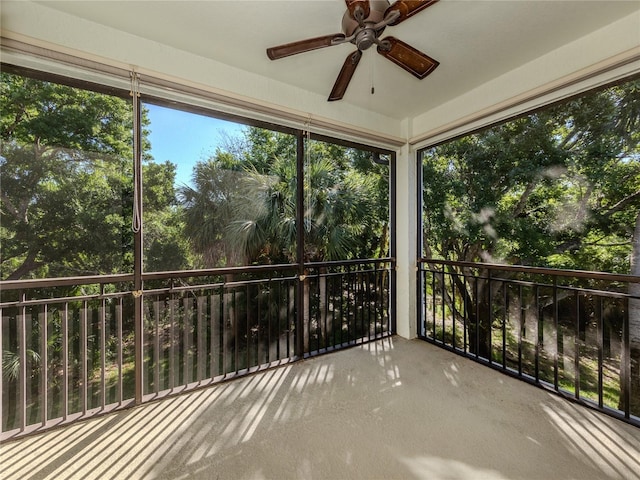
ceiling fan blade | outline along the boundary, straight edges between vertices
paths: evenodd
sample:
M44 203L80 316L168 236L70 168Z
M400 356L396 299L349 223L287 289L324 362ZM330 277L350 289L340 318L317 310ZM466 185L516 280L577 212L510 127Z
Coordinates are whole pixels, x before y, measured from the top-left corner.
M273 60L321 48L332 46L334 40L344 40L345 35L341 34L334 34L325 36L312 38L269 48L266 51L269 58Z
M347 7L352 18L360 23L369 16L370 12L370 5L369 0L345 0ZM360 13L357 12L360 8Z
M393 62L419 79L423 79L435 69L440 63L411 46L394 37L387 37L381 41L382 47L378 46L377 50L379 54ZM384 48L389 45L389 48Z
M393 26L398 24L416 14L437 2L439 0L420 0L416 1L406 0L399 0L386 9L384 17L386 18L392 11L399 11L400 15L396 20L389 24Z
M359 50L349 55L345 61L339 74L329 97L327 101L334 101L342 99L345 93L351 79L362 56L362 52Z

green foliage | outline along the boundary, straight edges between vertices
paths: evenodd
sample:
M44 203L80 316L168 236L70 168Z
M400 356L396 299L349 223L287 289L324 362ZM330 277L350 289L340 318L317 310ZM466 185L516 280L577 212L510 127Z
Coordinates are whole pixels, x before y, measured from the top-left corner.
M425 255L468 261L488 261L629 273L634 223L640 209L640 110L639 81L633 81L623 85L609 88L448 143L425 152L423 157L424 193Z
M2 110L1 131L2 230L1 235L2 279L10 279L112 273L130 270L132 259L129 252L132 242L128 220L131 216L132 177L131 152L131 112L127 102L118 98L10 74L2 73L0 104Z
M241 138L232 139L226 151L218 150L213 158L196 164L192 179L194 187L181 188L180 195L185 211L186 232L195 250L201 257L204 266L291 262L296 260L296 193L298 188L296 162L296 137L258 128L247 128ZM308 146L305 164L304 200L305 261L322 261L386 255L388 246L388 171L385 167L371 163L371 154L313 140Z
M2 220L0 231L0 279L14 279L105 274L129 272L133 270L133 233L131 227L133 208L132 106L130 100L2 72L0 96L0 137L2 141L0 156L1 208ZM157 266L158 251L176 249L181 242L175 240L175 235L182 236L175 219L168 219L169 212L176 209L174 186L175 166L169 163L159 164L149 163L143 166L145 214L150 224L150 233L154 240L151 264ZM171 266L186 265L184 246L172 260ZM142 146L148 152L147 130L143 130ZM172 234L161 236L157 231L164 227ZM169 238L169 244L158 245L159 238ZM143 110L142 127L148 125L147 115ZM150 160L149 155L143 152L143 159Z
M134 236L131 228L133 206L132 109L130 100L3 72L0 96L2 219L0 227L1 279L13 279L105 274L129 272L133 269ZM174 162L153 163L147 136L151 126L144 109L142 119L144 271L155 271L261 263L290 262L296 258L296 136L249 127L239 137L228 139L226 146L209 159L195 165L192 186L175 187L176 169ZM305 259L314 261L388 255L388 168L371 163L371 154L322 142L310 141L305 186Z
M2 361L3 376L5 380L14 381L18 380L20 369L20 357L15 353L7 350L3 350ZM33 364L38 365L40 364L40 355L36 352L30 349L26 349L26 355Z

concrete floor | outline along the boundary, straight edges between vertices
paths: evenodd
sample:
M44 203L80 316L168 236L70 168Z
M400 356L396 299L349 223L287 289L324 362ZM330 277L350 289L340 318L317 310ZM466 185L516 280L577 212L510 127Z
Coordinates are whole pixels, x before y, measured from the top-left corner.
M392 338L290 365L211 387L0 445L1 479L180 479L411 479L640 479L640 429L579 406L419 340Z

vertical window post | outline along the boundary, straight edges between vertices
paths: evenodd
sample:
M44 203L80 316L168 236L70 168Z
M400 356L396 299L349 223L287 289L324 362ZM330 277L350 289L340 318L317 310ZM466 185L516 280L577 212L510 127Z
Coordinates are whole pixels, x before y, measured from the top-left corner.
M139 90L139 80L136 72L132 72L131 76L132 82L132 87L131 91L133 107L133 135L134 187L133 210L132 228L134 235L134 316L135 328L134 332L135 344L135 404L141 404L143 394L143 374L144 360L143 323L142 272L143 235L142 218L142 187L141 142L141 106Z
M296 194L296 251L297 271L299 280L296 292L296 338L296 355L304 357L304 278L305 274L304 259L304 169L305 147L305 138L304 131L297 131L297 144L296 165L297 171ZM305 148L310 148L307 144Z

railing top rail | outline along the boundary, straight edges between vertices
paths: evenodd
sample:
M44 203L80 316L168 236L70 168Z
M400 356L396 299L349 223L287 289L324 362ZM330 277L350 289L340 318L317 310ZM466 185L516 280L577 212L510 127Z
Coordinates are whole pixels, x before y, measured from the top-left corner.
M63 277L40 279L31 279L0 281L0 290L16 290L34 288L39 288L80 285L105 284L109 284L134 281L134 274L114 274L112 275L100 275L69 277ZM142 274L142 280L150 280L220 275L244 273L285 270L290 270L296 268L296 264L279 264L277 265L267 265L234 267L207 269L176 271L152 272Z
M63 277L39 279L8 280L4 281L0 281L0 290L14 290L34 288L41 288L67 286L101 284L109 284L125 282L131 282L135 279L133 274L113 274L111 275L98 275L70 277Z
M282 270L292 270L298 267L296 264L275 264L273 265L257 265L206 269L190 270L170 271L143 273L142 276L143 281L148 280L159 280L173 278L184 278L208 276L227 275L246 273L263 272L270 272Z
M478 268L490 270L495 270L547 275L561 277L570 277L623 282L640 283L640 276L635 275L619 274L603 272L598 272L578 270L558 269L551 268L516 265L471 262L437 259L419 258L418 264L427 264L446 265L471 268Z
M386 257L384 258L375 258L363 259L343 260L331 261L323 262L307 262L303 265L306 267L310 267L314 268L323 267L338 266L349 265L370 264L391 263L395 262L395 258L391 257Z
M15 290L53 287L120 283L125 282L134 282L134 274L113 274L111 275L100 275L35 279L14 280L0 281L0 290ZM172 271L150 272L141 274L143 281L211 276L261 272L271 272L283 270L292 270L297 268L297 264L277 264L273 265L258 265L205 269ZM327 266L352 265L367 263L386 263L396 261L392 258L380 258L378 259L361 259L325 262L315 262L305 263L305 265L314 268Z

